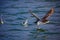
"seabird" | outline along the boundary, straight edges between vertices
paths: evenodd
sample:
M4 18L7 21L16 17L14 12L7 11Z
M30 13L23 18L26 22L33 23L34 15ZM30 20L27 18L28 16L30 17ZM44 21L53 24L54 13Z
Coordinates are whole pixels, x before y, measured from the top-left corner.
M4 24L3 19L1 16L0 23L3 24Z
M23 24L26 28L28 25L28 19L26 19L23 23Z
M4 24L3 20L1 18L1 24Z
M4 24L3 19L1 17L0 22L2 24Z
M30 10L28 11L37 19L35 23L37 23L37 25L49 23L48 18L49 17L54 13L54 8L51 8L45 16L41 19L34 13Z

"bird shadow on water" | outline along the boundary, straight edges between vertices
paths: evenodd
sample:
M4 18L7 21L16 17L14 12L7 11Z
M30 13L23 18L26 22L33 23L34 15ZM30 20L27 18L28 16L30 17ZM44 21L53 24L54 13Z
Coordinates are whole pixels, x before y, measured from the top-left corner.
M28 39L37 40L46 40L50 37L47 36L52 35L60 34L60 33L56 33L52 32L54 33L50 32L46 32L46 30L42 29L36 29L36 30L29 33L32 33L28 36L31 38Z
M43 34L43 33L47 31L43 29L35 29L29 33L32 33L28 36L31 38L28 39L37 40L46 40L47 39L47 35Z

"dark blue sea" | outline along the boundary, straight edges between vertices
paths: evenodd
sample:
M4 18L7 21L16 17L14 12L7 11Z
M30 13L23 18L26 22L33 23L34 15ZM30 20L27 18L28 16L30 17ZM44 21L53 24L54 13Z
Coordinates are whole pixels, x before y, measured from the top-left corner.
M58 0L0 0L0 19L2 16L2 18L4 22L4 24L0 24L0 40L60 40L60 1ZM38 26L42 29L37 29L37 26L34 22L36 21L35 17L32 16L29 12L29 10L33 10L31 11L33 12L39 16L41 19L52 7L54 7L54 11L55 10L53 15L50 17L49 16L49 21L52 21L50 23L43 25ZM27 18L29 20L28 25L26 28L23 24L22 26L22 22L26 20Z

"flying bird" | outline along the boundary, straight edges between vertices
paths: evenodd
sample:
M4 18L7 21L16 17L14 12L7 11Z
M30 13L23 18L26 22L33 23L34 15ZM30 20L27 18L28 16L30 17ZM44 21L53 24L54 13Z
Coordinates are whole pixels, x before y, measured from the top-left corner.
M28 25L28 19L27 19L22 23L26 28Z
M34 13L30 10L28 11L37 19L35 23L37 23L37 25L49 23L48 19L54 12L54 8L51 8L43 18L41 19Z
M1 18L1 24L4 24L3 20Z
M4 22L2 16L1 14L1 16L0 23L3 24L4 24Z

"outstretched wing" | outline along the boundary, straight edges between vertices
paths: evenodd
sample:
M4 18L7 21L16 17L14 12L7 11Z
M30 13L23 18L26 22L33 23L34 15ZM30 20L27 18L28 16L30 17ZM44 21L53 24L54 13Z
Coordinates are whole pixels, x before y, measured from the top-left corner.
M45 20L49 17L54 13L54 8L51 8L49 12L48 10L48 13L41 19L44 20Z
M34 13L30 10L28 11L38 20L40 20L40 18Z

